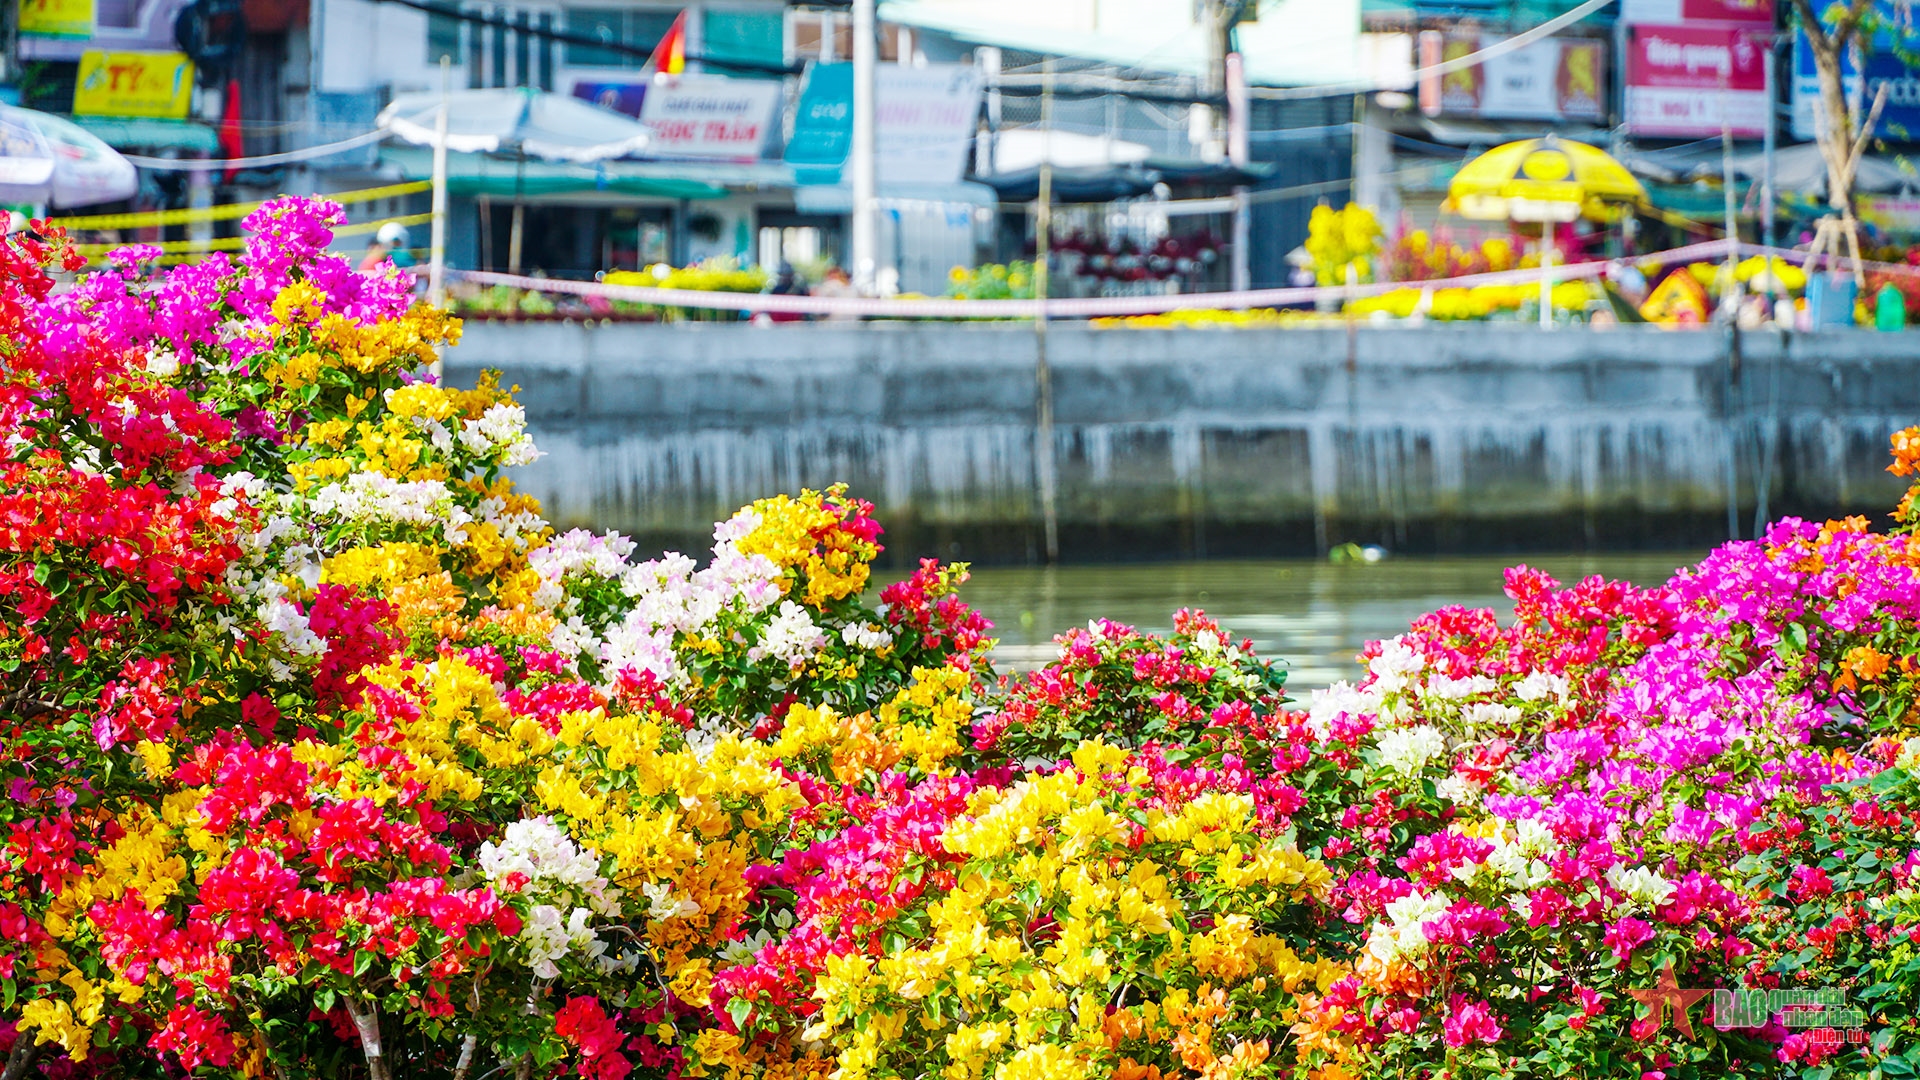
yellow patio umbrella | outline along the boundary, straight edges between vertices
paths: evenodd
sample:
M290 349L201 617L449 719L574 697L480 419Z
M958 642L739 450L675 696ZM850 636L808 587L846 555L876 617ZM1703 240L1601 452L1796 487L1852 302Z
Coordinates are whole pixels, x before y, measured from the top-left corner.
M1627 206L1648 200L1644 187L1621 163L1600 149L1587 144L1559 139L1551 134L1542 138L1521 140L1493 148L1464 166L1449 183L1449 200L1462 216L1478 220L1564 222L1583 217L1599 221L1616 221Z
M1624 166L1602 150L1583 143L1562 140L1551 134L1541 138L1516 141L1495 148L1466 164L1449 183L1449 206L1465 217L1478 220L1505 220L1542 223L1543 238L1540 319L1543 328L1552 326L1551 298L1553 250L1553 223L1571 222L1582 217L1598 221L1616 221L1629 206L1647 202L1646 190Z

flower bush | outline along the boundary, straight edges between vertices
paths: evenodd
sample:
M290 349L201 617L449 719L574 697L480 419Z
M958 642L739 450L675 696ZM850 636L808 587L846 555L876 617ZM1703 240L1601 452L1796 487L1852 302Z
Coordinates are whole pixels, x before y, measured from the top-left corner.
M1404 231L1385 253L1389 281L1430 281L1482 273L1511 270L1530 262L1537 267L1537 256L1518 256L1512 239L1505 237L1490 237L1471 247L1456 242L1449 232L1443 228L1432 233L1419 229Z
M1310 216L1309 235L1303 247L1311 258L1317 284L1325 286L1372 282L1375 278L1375 258L1382 253L1385 233L1372 210L1360 204L1350 203L1338 210L1324 203L1315 207Z
M538 454L512 396L491 379L455 390L424 374L459 324L415 303L400 271L365 276L324 250L340 211L325 202L278 200L249 217L246 251L147 278L141 249L57 295L45 268L73 261L59 239L0 246L0 693L7 799L0 807L0 1044L5 1076L533 1076L1034 1078L1910 1076L1920 1067L1920 733L1920 511L1909 494L1885 533L1860 520L1776 523L1762 540L1729 544L1658 588L1509 571L1514 616L1448 607L1366 650L1359 679L1289 702L1281 669L1202 614L1184 611L1164 638L1102 621L1060 637L1057 661L1016 679L990 669L991 627L962 600L966 569L930 561L881 588L872 574L883 536L870 507L840 488L762 499L716 526L710 552L645 558L622 536L554 532L503 474ZM1896 435L1894 472L1920 474L1920 428Z
M1518 312L1525 305L1538 305L1539 291L1538 285L1481 285L1468 288L1421 289L1409 287L1351 301L1344 308L1348 314L1366 317L1381 315L1394 318L1407 318L1417 313L1442 321L1483 320L1500 313ZM1556 310L1584 312L1589 304L1604 297L1600 287L1587 280L1560 281L1551 288L1550 301Z
M1030 261L1017 260L1007 264L987 264L971 268L956 265L949 270L949 286L945 294L946 298L994 300L1017 299L1030 299L1034 298L1033 265Z

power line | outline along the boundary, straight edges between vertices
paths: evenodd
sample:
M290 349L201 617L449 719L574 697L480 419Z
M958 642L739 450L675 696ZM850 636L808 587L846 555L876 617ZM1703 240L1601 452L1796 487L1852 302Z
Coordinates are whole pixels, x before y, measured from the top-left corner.
M1194 81L1188 76L1167 76L1144 80L1122 74L1086 71L1054 75L1054 94L1075 99L1114 95L1142 101L1223 106L1225 96L1197 93L1189 89ZM1422 78L1443 76L1524 48L1602 9L1616 0L1587 0L1583 4L1537 26L1468 55L1410 72L1408 84L1417 84ZM1404 88L1367 79L1345 82L1285 88L1250 87L1249 95L1260 100L1303 100ZM989 88L1014 97L1039 96L1041 76L1004 72L991 83ZM1109 65L1123 72L1139 69L1139 63ZM425 0L385 0L389 2L417 3Z
M455 5L428 0L373 0L380 3L391 3L439 16L477 25L485 25L563 44L579 45L649 60L654 49L532 24L530 15L527 23L515 22L500 14L467 11ZM802 66L692 54L686 53L684 60L702 62L730 68L788 75L802 73Z
M1470 54L1410 72L1408 84L1416 85L1424 78L1442 76L1471 67L1525 47L1591 15L1611 4L1615 0L1588 0L1577 7L1526 31ZM1250 95L1265 100L1300 100L1387 90L1405 89L1405 85L1389 85L1371 81L1350 82L1287 88L1250 88Z
M331 155L371 144L386 138L389 133L383 129L360 134L344 140L281 153L226 159L163 158L135 155L124 155L126 160L138 166L161 171L184 171L191 172L260 167L294 163Z

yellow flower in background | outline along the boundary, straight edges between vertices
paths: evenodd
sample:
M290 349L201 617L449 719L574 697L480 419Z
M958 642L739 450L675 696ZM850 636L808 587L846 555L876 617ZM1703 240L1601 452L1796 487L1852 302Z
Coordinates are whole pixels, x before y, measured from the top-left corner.
M343 417L309 423L301 430L300 437L303 443L310 447L324 447L336 450L344 449L347 435L352 427L351 422Z
M395 416L406 418L421 418L434 421L445 420L456 412L456 404L452 396L439 386L422 382L387 391L385 397L387 409Z
M266 379L289 390L298 390L311 385L318 381L321 370L325 365L323 359L317 352L306 351L294 355L282 363L269 363L262 369Z
M1315 207L1310 216L1308 237L1304 246L1312 258L1318 284L1325 286L1347 284L1350 278L1358 284L1374 281L1372 258L1381 252L1384 233L1372 210L1358 204L1350 203L1338 210L1324 204Z
M62 999L41 998L28 1002L22 1009L16 1026L23 1032L31 1031L36 1044L58 1044L75 1061L84 1060L90 1052L92 1035L90 1026L78 1022L70 1005Z
M1039 1043L1023 1048L998 1067L993 1074L994 1080L1091 1080L1093 1073L1087 1061L1072 1054L1064 1047L1051 1043Z
M288 469L296 492L303 492L345 478L355 470L355 462L342 457L327 457L289 464Z
M937 669L914 668L911 683L877 711L878 728L923 775L938 775L948 771L947 764L965 749L962 733L972 719L971 676L966 672L950 666Z
M135 753L140 759L147 776L157 781L167 779L172 773L172 752L168 744L143 740L135 746Z
M287 327L311 323L321 317L327 297L325 293L307 281L297 279L285 286L270 305L270 313L273 321Z
M335 583L380 592L399 584L439 573L441 569L440 556L431 547L417 543L388 542L375 547L350 548L329 557L323 562L322 581Z

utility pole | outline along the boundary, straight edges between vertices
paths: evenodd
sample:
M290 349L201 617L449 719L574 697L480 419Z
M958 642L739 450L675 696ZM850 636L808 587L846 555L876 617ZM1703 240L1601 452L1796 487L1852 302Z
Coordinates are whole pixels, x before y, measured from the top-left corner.
M1764 91L1767 104L1763 129L1763 167L1760 214L1761 218L1759 241L1763 246L1772 247L1775 237L1775 205L1774 172L1777 140L1778 110L1776 104L1776 92L1777 40L1770 32L1766 38L1764 57Z
M1042 513L1045 562L1051 566L1058 562L1057 466L1054 442L1053 399L1048 351L1048 321L1045 305L1050 290L1050 246L1052 186L1051 135L1053 116L1055 59L1050 56L1044 59L1041 104L1042 148L1035 215L1036 257L1033 272L1033 288L1038 307L1035 316L1036 350L1036 470Z
M1233 29L1243 15L1249 0L1207 0L1204 15L1209 58L1206 90L1209 97L1225 97L1227 105L1227 146L1229 163L1243 168L1248 158L1247 136L1248 105L1243 63L1232 47ZM1237 186L1233 192L1235 205L1232 214L1230 264L1232 289L1243 290L1251 286L1250 263L1251 232L1250 207L1245 186Z
M876 69L878 59L874 0L853 0L851 57L853 66L852 116L852 143L850 155L851 219L850 227L852 279L860 295L874 295L877 270Z
M1243 58L1239 52L1229 52L1225 58L1228 135L1228 160L1236 169L1244 169L1249 163L1249 101ZM1233 188L1231 286L1234 291L1245 291L1251 289L1251 208L1248 187L1243 184Z
M431 223L430 233L428 302L438 308L444 308L446 303L445 274L445 244L447 217L447 141L449 125L451 81L451 57L443 54L440 59L442 82L442 100L435 119L435 139L432 155ZM431 373L437 380L442 374L441 350L436 350L435 358L430 366Z

